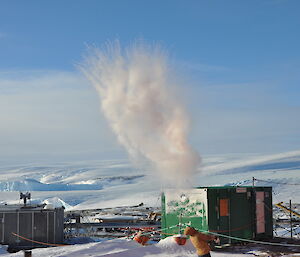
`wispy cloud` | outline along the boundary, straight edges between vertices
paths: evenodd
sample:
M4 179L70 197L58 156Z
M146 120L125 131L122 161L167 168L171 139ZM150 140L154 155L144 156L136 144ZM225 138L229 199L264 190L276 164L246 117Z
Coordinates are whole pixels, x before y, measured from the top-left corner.
M101 114L99 106L99 101L93 88L81 76L75 72L39 70L1 70L0 75L0 155L3 159L9 154L14 157L26 153L34 155L39 153L56 154L62 156L67 153L82 152L89 153L93 151L99 153L118 153L122 152L108 126ZM284 100L285 92L278 89L275 85L261 82L249 83L200 84L196 86L188 86L183 89L188 100L187 104L192 116L192 130L190 136L191 143L202 153L271 152L279 152L299 149L300 141L300 124L299 107L290 105Z
M192 113L194 128L191 138L199 146L199 151L203 153L230 152L249 152L276 152L294 150L299 149L300 137L300 116L298 115L300 108L296 106L290 106L287 102L283 100L284 96L276 85L262 82L255 83L216 84L194 87L188 96L190 109Z
M29 93L27 92L33 93L33 90L36 91L54 90L55 89L64 90L68 88L71 89L81 89L87 87L87 83L85 79L79 74L74 72L58 71L52 70L2 70L0 73L0 94L12 94Z
M99 102L94 90L79 74L70 72L60 71L0 71L0 120L1 124L0 129L0 160L9 156L29 156L35 158L41 155L54 157L67 155L70 156L79 156L84 152L84 158L88 155L97 153L114 148L114 143L113 138L108 127L102 118L99 109Z

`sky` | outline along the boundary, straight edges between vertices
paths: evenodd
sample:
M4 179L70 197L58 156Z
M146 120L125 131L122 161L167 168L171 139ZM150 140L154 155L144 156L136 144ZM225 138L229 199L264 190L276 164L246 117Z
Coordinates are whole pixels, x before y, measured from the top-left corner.
M300 49L300 15L300 2L296 0L210 1L146 0L109 1L83 0L22 1L1 0L0 8L0 161L76 160L126 158L126 153L118 143L99 109L99 100L96 92L76 67L81 61L88 45L100 46L111 40L118 40L125 47L140 39L150 43L159 43L168 53L172 64L184 82L180 91L189 113L191 122L190 143L203 155L217 154L272 153L299 150L300 142Z

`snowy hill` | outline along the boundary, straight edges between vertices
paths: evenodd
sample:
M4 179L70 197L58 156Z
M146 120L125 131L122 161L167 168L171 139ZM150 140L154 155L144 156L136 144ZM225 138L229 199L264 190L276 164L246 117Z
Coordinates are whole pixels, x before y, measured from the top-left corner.
M159 198L162 187L161 183L155 174L149 170L135 168L126 160L106 160L102 161L49 164L30 164L11 166L7 165L0 168L0 180L1 202L14 203L18 201L18 191L31 191L34 202L42 202L46 199L57 197L67 204L71 208L80 209L113 207L123 205L136 205L142 202L149 205L160 206ZM274 202L287 201L291 198L293 202L300 202L299 188L300 180L300 151L265 156L243 155L204 156L201 170L195 179L194 186L231 185L252 185L252 177L257 178L256 185L273 186Z
M28 179L28 178L20 180L14 180L0 181L0 191L66 191L89 190L100 190L106 187L112 186L120 184L126 183L130 184L134 182L134 180L144 176L115 176L117 177L96 178L98 179L87 181L80 181L74 184L53 183L47 184L41 182L34 179Z
M67 210L86 209L137 205L143 202L147 206L160 206L160 193L163 188L157 176L149 170L134 168L127 160L110 160L108 161L101 161L69 163L43 164L28 164L11 166L7 165L0 168L0 185L1 197L0 202L15 203L19 202L19 191L31 191L34 203L45 203L51 206L64 206ZM194 186L237 185L251 185L254 176L256 185L267 186L272 186L274 203L282 201L287 202L290 198L295 203L300 203L299 185L300 181L300 151L274 155L262 156L246 155L204 156L201 170L195 178ZM145 256L149 257L153 256L190 257L195 256L194 249L189 241L185 246L178 246L170 237L156 244L143 247L132 240L118 239L95 243L80 244L69 246L33 250L33 256L119 256L126 257ZM242 253L227 253L213 252L212 256L221 257L230 256L234 257L243 256L269 256L266 254L250 248ZM9 255L4 250L0 253L4 256L24 256L21 252Z

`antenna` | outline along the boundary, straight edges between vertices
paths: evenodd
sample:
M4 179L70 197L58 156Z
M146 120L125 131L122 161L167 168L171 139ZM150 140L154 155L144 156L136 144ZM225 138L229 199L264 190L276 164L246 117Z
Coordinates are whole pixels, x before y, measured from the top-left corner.
M24 203L24 206L26 206L27 200L28 198L28 200L31 199L31 193L30 192L26 192L24 195L21 191L20 194L20 199L23 199Z

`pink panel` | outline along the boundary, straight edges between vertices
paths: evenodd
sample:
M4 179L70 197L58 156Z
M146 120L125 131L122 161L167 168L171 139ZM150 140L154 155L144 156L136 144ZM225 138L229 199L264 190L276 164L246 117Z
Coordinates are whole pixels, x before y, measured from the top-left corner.
M264 192L256 192L256 225L257 233L265 233L265 214L264 197Z

